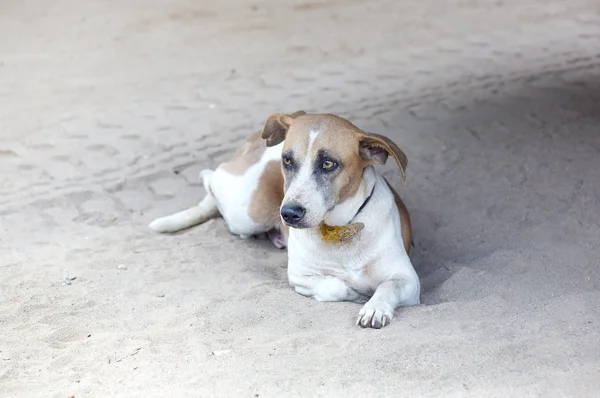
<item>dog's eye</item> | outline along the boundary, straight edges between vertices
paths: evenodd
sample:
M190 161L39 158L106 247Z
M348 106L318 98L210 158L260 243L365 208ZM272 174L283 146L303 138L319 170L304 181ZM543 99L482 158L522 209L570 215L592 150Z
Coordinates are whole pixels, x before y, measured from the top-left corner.
M334 170L337 165L338 164L330 160L325 160L322 164L322 168L326 170Z
M290 158L286 156L282 158L282 161L285 166L289 166L293 163L292 162L291 158Z

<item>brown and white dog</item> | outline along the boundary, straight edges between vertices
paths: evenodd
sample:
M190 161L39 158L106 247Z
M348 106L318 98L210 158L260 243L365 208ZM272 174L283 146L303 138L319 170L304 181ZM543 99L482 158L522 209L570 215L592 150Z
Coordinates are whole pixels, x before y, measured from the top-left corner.
M160 232L172 232L193 226L222 215L231 232L244 238L266 233L278 248L288 247L288 280L298 293L322 301L349 301L365 303L358 315L357 324L363 327L380 328L390 323L397 307L417 305L420 301L420 282L409 258L411 242L411 226L408 211L398 195L381 175L376 172L374 165L385 163L390 155L397 161L404 181L407 157L398 146L384 136L364 132L345 119L333 115L296 113L290 115L276 114L269 117L262 131L249 137L230 162L220 164L216 170L204 170L201 174L207 194L200 204L182 212L153 221L149 227Z

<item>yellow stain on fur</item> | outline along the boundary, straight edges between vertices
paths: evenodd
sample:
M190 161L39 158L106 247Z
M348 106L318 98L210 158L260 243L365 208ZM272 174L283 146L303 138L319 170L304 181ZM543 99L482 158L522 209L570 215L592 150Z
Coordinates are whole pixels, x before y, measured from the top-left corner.
M357 236L364 227L364 224L359 222L360 223L355 223L344 226L329 226L323 223L320 226L321 235L321 240L331 242L344 243L348 243Z

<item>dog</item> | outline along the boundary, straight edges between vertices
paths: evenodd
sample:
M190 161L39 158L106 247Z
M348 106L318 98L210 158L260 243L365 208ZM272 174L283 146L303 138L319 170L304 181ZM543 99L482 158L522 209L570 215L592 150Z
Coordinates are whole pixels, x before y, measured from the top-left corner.
M230 161L220 165L214 170L203 170L201 175L206 192L205 197L196 207L153 221L148 227L159 232L173 232L196 225L221 215L232 233L243 238L266 234L276 247L288 249L288 281L297 293L322 301L350 301L364 304L357 317L356 324L366 328L382 328L390 323L397 307L418 305L420 301L420 282L409 257L412 240L411 222L408 210L397 193L374 166L385 164L389 156L395 159L405 183L407 156L393 141L379 134L366 133L345 119L331 114L310 114L300 111L292 114L275 114L269 117L261 131L250 136Z

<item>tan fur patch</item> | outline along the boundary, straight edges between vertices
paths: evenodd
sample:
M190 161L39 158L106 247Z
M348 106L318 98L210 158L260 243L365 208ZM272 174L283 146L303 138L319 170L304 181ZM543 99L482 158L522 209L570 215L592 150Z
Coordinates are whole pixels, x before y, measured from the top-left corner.
M330 154L334 157L340 159L343 166L342 169L334 182L335 190L338 194L337 202L342 203L349 198L356 194L361 182L364 168L366 164L359 154L359 141L357 135L346 127L334 134L327 134L319 135L315 141L312 150L315 157L319 150L325 149Z
M233 175L242 175L254 164L258 163L266 149L266 145L264 141L261 137L261 131L251 134L238 150L235 153L229 162L222 163L219 167Z
M345 161L344 165L344 169L335 183L339 193L337 202L342 203L347 200L347 199L356 195L361 182L364 168L362 165L358 166L356 165L361 163L353 159L349 161Z
M412 239L412 232L410 216L408 211L405 205L401 199L399 195L393 188L387 180L385 180L388 186L392 192L394 196L395 202L400 214L401 224L401 233L403 241L404 246L406 250L407 254L410 254Z
M293 150L295 158L300 161L303 161L307 153L309 140L309 136L308 132L304 133L297 134L293 134L288 133L285 140L284 145L283 151L291 149ZM293 131L296 130L296 124L300 125L298 121L294 121L294 127L290 129Z
M281 226L279 211L284 195L283 188L283 177L280 162L273 160L266 164L264 169L259 179L258 184L253 194L249 210L249 216L255 222L269 228Z
M296 118L291 126L286 139L284 150L292 149L297 159L304 160L308 151L309 131L324 132L318 134L310 150L310 158L315 160L320 150L326 150L331 156L340 160L343 166L342 170L335 180L334 185L338 204L355 195L360 185L366 163L359 155L359 136L363 132L347 120L330 115L307 115Z

